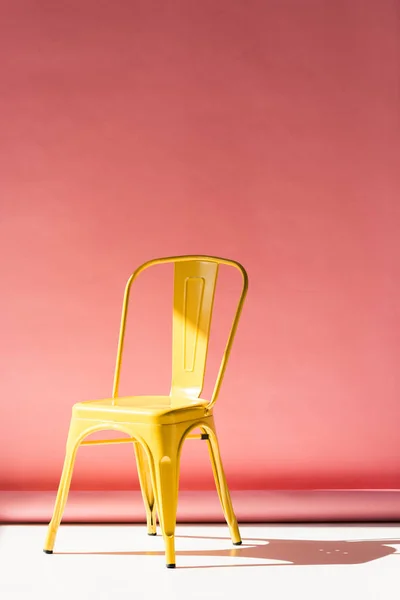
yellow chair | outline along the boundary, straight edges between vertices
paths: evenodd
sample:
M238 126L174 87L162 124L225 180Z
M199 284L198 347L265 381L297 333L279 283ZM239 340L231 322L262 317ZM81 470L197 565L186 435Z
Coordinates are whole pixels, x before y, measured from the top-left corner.
M218 396L248 287L248 279L245 269L237 262L220 258L196 255L173 257L152 260L139 267L128 280L124 297L112 398L78 403L73 406L64 464L52 519L49 525L43 552L52 554L56 535L67 499L76 454L79 446L126 442L134 444L140 485L146 510L148 535L156 535L156 511L164 539L167 568L175 568L175 545L174 540L178 495L180 454L185 438L207 439L217 491L234 545L242 543L222 465L213 417L213 408ZM172 387L169 396L140 396L118 397L118 391L129 297L132 283L141 272L152 265L174 263L173 343ZM206 401L200 397L203 386L211 320L218 269L221 264L236 268L242 273L242 289L211 399ZM101 430L117 430L128 434L128 438L105 440L83 441L87 436ZM193 429L199 429L202 433L189 435Z

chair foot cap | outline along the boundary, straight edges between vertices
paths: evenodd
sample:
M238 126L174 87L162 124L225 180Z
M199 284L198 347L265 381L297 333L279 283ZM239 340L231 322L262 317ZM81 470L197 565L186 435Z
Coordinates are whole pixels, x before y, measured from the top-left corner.
M148 533L149 536L155 536L158 534L156 533Z
M53 554L53 551L52 550L48 550L44 549L43 552L47 554Z
M240 542L233 543L233 545L242 545L242 541L238 541Z
M166 564L166 567L169 568L174 568L176 567L175 563L169 563L171 564Z

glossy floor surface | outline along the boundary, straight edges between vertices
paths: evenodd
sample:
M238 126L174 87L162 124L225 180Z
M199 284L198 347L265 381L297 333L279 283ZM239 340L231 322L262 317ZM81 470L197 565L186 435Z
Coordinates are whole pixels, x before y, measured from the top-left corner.
M103 600L111 598L188 599L212 598L247 599L252 598L325 599L379 599L395 597L400 571L400 524L332 525L241 525L243 545L237 548L230 544L227 527L220 525L178 525L176 542L177 552L177 569L165 569L162 537L147 537L145 525L65 525L60 527L54 555L46 555L41 551L47 527L40 525L5 525L0 527L0 597L9 600L20 598L48 600Z

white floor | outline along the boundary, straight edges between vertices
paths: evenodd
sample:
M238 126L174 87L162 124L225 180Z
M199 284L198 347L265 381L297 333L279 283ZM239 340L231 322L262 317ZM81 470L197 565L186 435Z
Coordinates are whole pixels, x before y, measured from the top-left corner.
M65 525L60 528L54 555L45 555L42 550L46 528L42 526L0 526L0 598L7 600L18 598L49 600L98 600L119 598L177 600L218 598L243 599L255 598L324 600L369 599L383 600L397 596L400 570L400 524L385 525L241 525L243 543L241 547L232 546L225 525L199 526L181 525L177 527L177 566L175 570L165 568L162 536L148 537L144 525Z

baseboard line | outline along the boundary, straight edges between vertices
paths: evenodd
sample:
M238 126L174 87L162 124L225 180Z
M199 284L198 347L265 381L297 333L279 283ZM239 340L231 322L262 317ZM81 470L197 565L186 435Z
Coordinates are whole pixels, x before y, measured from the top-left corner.
M293 523L300 522L396 522L400 520L400 490L249 490L235 490L231 493L234 507L238 520L242 523L283 522ZM63 523L143 523L145 519L144 508L140 491L71 491L68 500L63 519ZM56 492L20 491L0 491L0 523L46 523L50 520L54 504ZM222 523L224 520L216 492L210 491L180 491L177 521L181 523Z

